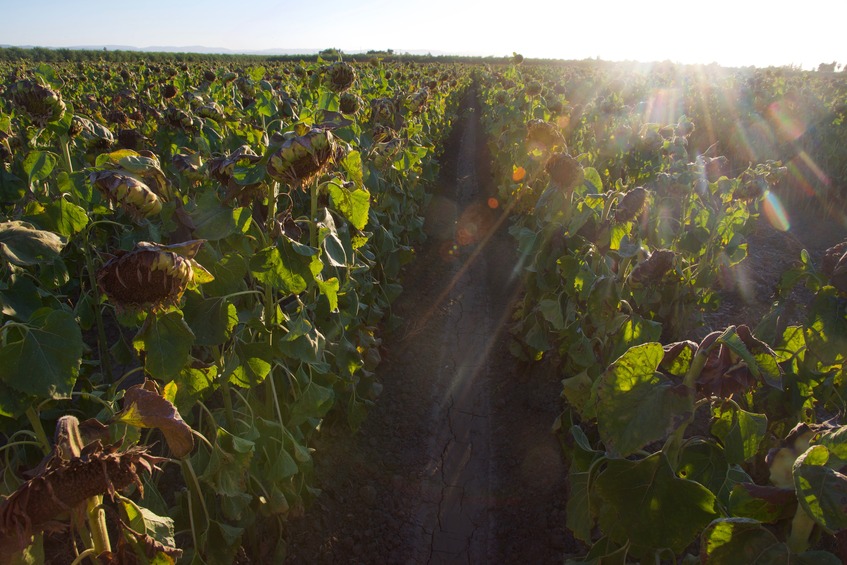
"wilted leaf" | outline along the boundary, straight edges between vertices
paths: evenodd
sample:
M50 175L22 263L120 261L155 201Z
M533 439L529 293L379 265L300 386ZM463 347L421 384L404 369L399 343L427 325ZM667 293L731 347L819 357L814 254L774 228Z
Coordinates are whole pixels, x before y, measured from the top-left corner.
M66 242L60 236L48 231L39 230L30 224L19 221L0 222L0 255L13 264L23 266L41 263L51 263L58 258Z
M123 409L113 420L141 428L157 428L162 432L175 458L181 458L187 455L192 451L194 442L192 430L183 420L174 405L163 397L159 393L147 386L150 381L131 387L125 392Z

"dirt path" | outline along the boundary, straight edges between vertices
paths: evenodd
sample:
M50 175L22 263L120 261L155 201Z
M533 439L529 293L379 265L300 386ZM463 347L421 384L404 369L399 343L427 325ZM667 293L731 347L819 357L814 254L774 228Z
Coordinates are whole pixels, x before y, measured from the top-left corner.
M428 242L404 278L404 293L393 308L405 323L385 339L386 360L378 371L384 392L358 434L351 435L342 423L329 424L318 441L315 454L315 482L325 490L303 517L289 522L289 563L560 563L571 542L566 539L564 509L565 474L560 447L549 429L559 411L560 383L552 372L519 366L508 352L508 323L518 283L512 272L516 263L514 245L502 225L502 211L488 205L491 190L475 98L470 94L465 103L464 117L448 147L442 183L427 212Z

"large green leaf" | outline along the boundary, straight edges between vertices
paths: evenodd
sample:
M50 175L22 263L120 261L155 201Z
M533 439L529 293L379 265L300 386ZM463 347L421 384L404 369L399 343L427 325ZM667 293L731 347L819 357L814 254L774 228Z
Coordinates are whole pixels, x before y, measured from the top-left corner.
M746 411L730 403L714 407L713 413L714 419L711 429L712 434L720 440L724 447L727 461L731 464L741 464L755 456L759 451L759 447L767 432L768 421L764 414L758 414Z
M42 151L33 151L27 154L24 160L23 167L27 175L30 184L46 179L52 172L58 162L58 156L52 152Z
M248 388L262 382L270 372L273 359L273 350L269 344L261 342L246 343L238 341L235 348L239 363L234 369L229 379L231 383L244 388Z
M798 500L804 511L828 532L833 533L847 528L847 476L827 466L830 461L830 451L825 445L814 445L799 457L794 464L794 481Z
M601 529L615 542L623 544L629 541L633 547L633 553L638 554L652 549L669 548L676 553L681 553L717 515L715 508L716 499L713 493L698 483L676 477L663 453L659 452L639 462L619 459L607 461L605 469L599 474L594 483L594 492L597 498L598 518Z
M0 349L0 380L16 391L42 399L69 397L78 376L83 350L83 343L81 331L72 313L61 310L51 310L44 308L35 313L26 329L20 332L20 336L13 336L11 332L18 333L18 329L10 330L6 337L7 341Z
M296 400L291 407L288 425L292 427L296 426L311 418L320 418L331 408L334 402L335 395L332 389L319 385L312 380L305 388Z
M726 518L713 521L703 533L702 540L701 555L705 558L703 562L708 565L790 565L792 561L791 553L787 545L780 542L774 535L755 520L744 518Z
M334 208L355 227L360 230L364 229L367 224L370 205L370 192L361 188L348 189L336 183L329 183L328 188Z
M673 381L656 370L664 355L661 343L650 342L631 348L610 366L601 376L595 385L596 411L601 438L610 452L623 456L629 455L654 441L663 439L689 417L693 409L693 399L689 389L681 383Z
M594 514L591 504L591 470L599 460L606 457L602 452L592 449L588 440L583 431L577 426L571 426L571 433L574 437L575 445L568 475L569 487L569 495L567 500L566 525L576 538L590 544L594 527Z
M133 345L137 353L144 356L144 366L146 371L155 378L168 381L172 380L188 363L190 350L194 342L194 334L183 318L182 313L177 311L151 314L133 339Z
M58 198L45 205L41 211L37 214L26 218L41 227L68 238L84 229L89 221L86 211L81 207L68 201L63 198Z
M244 232L249 228L251 221L251 214L248 208L233 208L223 205L217 198L213 192L205 192L198 198L196 208L189 214L196 228L194 232L195 238L216 241L225 238L235 233Z
M0 255L13 264L23 266L41 263L51 263L58 258L65 244L64 240L54 233L37 229L29 223L18 221L0 222Z
M224 297L218 297L202 299L197 294L189 293L183 310L185 319L195 336L195 344L207 346L224 344L229 338L233 329L238 322L237 308Z
M310 268L310 259L297 252L288 238L280 237L277 245L258 251L250 260L250 270L254 277L262 283L280 291L292 294L298 294L306 289L309 282L313 280L313 274Z
M685 444L681 452L676 472L679 477L700 483L714 493L718 492L724 483L728 470L728 466L724 452L714 441L692 440Z
M833 287L825 287L819 291L811 307L811 323L806 327L805 334L806 343L810 351L825 365L832 365L843 362L847 353L847 306Z

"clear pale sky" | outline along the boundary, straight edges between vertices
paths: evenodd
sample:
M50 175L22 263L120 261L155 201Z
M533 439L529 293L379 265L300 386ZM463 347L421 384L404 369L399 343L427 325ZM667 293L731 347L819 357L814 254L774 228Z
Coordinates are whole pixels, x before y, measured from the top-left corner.
M504 56L516 51L528 57L574 59L599 57L606 60L671 61L686 63L717 63L727 66L801 65L808 70L823 62L847 63L847 0L766 1L757 0L647 1L489 0L485 2L454 0L362 0L243 0L149 0L142 2L91 0L0 0L0 44L60 47L84 45L169 46L204 46L237 50L337 48L350 53L372 49L417 50L439 53Z

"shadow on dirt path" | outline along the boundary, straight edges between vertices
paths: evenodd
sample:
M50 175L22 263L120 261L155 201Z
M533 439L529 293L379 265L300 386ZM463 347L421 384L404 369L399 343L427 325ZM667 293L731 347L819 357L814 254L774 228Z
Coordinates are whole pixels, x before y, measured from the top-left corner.
M522 367L508 352L508 327L514 299L518 293L514 244L506 232L503 212L490 199L493 194L474 92L470 92L463 106L463 118L447 148L441 183L427 212L428 242L403 278L404 292L393 308L403 321L399 329L385 337L386 360L378 371L384 392L357 435L351 434L341 422L323 429L314 453L316 482L324 491L303 517L291 520L288 527L289 563L561 563L563 554L573 546L564 529L565 473L560 447L549 429L559 411L560 381L541 367Z

